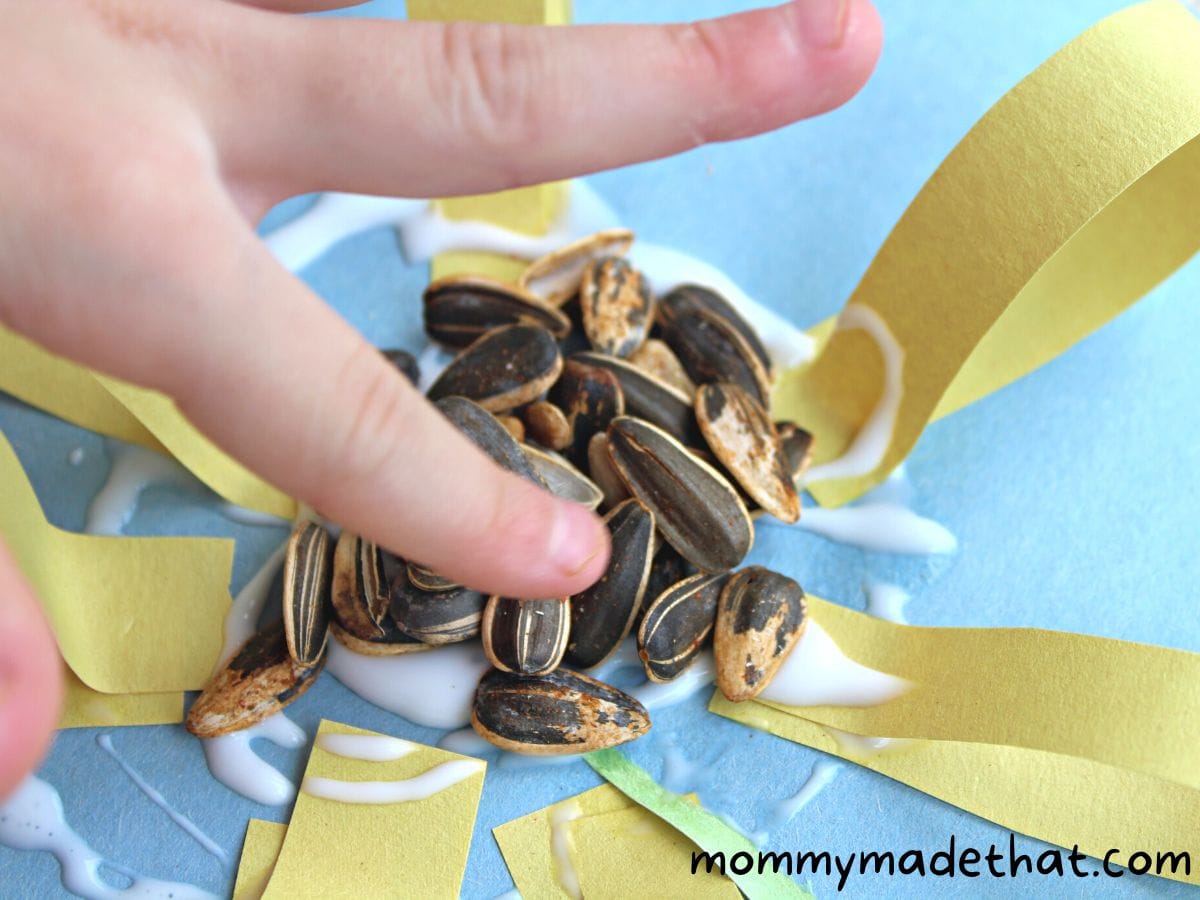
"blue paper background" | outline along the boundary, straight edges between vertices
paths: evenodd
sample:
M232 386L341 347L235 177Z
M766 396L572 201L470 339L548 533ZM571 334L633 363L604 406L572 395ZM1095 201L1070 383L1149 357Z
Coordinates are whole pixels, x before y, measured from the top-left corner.
M917 624L1028 625L1097 634L1200 651L1200 620L1195 611L1200 500L1200 374L1193 345L1200 330L1200 266L1195 261L1110 326L1023 381L928 429L907 464L918 511L948 525L962 544L954 558L912 559L857 551L789 530L763 528L752 559L791 573L813 592L859 608L866 578L894 581L914 593L907 614ZM719 266L750 292L804 325L836 312L912 196L973 122L1012 85L1075 34L1123 4L1112 0L909 3L879 0L888 35L880 68L863 93L842 110L777 133L590 178L639 236L693 253ZM149 802L95 743L96 730L61 733L41 774L62 792L68 821L97 851L139 872L228 893L233 878ZM849 764L825 791L770 841L772 850L942 850L953 833L960 846L1008 842L1008 831ZM796 792L821 754L709 715L700 696L655 716L655 731L629 749L634 759L657 775L668 745L708 768L698 787L706 804L749 828L760 827L777 801ZM419 338L418 298L426 273L405 267L387 229L344 241L304 273L307 281L376 343L417 345ZM248 817L286 819L286 810L260 807L233 794L208 775L200 745L179 726L113 730L116 750L236 859ZM77 530L108 468L104 441L0 395L0 428L14 444L53 523ZM512 886L489 828L598 783L590 769L576 765L490 771L462 896L491 898ZM1186 887L1155 878L977 880L868 877L851 879L845 896L995 895L1002 896L1183 895ZM151 489L127 531L237 536L235 591L284 535L279 529L235 525L219 514L216 498L201 487ZM326 677L288 712L311 736L321 716L432 743L441 735L380 711ZM576 2L577 21L670 20L734 11L750 2ZM63 892L53 858L0 848L0 897L48 897ZM265 747L260 752L298 776L307 754ZM401 15L403 4L379 2L356 12ZM837 880L813 877L818 896L835 894ZM1035 855L1043 845L1018 837L1018 848ZM271 217L276 224L300 207L294 202ZM67 454L84 447L84 462L71 466ZM1189 850L1200 865L1199 835Z

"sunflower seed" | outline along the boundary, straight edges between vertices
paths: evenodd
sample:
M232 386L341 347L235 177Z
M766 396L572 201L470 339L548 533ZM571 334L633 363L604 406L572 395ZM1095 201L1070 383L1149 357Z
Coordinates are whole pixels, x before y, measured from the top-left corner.
M672 585L650 602L637 634L639 652L648 678L656 683L670 681L682 674L698 657L713 630L720 595L730 576L726 574L697 574Z
M793 524L800 516L800 501L780 439L766 411L747 391L735 384L715 383L701 386L696 396L697 421L709 447L724 468L759 506L782 521Z
M337 620L331 620L329 628L330 634L343 646L354 653L367 656L389 656L433 649L432 645L424 643L401 632L390 619L385 623L383 636L373 638L363 638L351 633L340 625Z
M430 338L446 346L457 348L466 347L486 333L498 327L520 323L541 326L557 338L564 338L571 329L570 321L558 310L548 306L537 297L518 287L481 276L459 274L448 276L431 283L424 292L423 305L425 328Z
M432 592L448 591L460 587L460 584L444 577L430 569L419 564L409 561L406 567L409 580L412 584L423 591Z
M554 307L559 307L578 293L584 267L593 259L606 256L624 256L634 240L634 232L621 228L601 231L576 241L534 261L522 272L517 281L518 286L542 298L544 302Z
M415 387L420 381L420 371L418 362L413 355L402 349L385 349L380 351L387 360L409 379Z
M633 417L618 417L610 425L608 433L610 458L629 490L655 514L656 523L666 540L690 562L706 573L726 571L738 565L752 547L754 533L751 520L735 489L717 471L700 460L662 429Z
M386 621L386 613L390 598L386 589L380 590L378 551L372 543L364 541L344 528L336 544L333 561L333 571L330 590L334 621L345 631L363 640L382 639L385 630L381 622ZM368 568L368 574L364 576L363 568Z
M600 681L560 667L547 675L527 677L492 670L482 678L475 694L471 717L473 727L485 739L503 749L533 755L556 755L587 752L619 745L635 739L648 731L651 723L646 709L634 698Z
M429 389L428 396L433 401L453 395L468 397L490 412L503 412L540 398L558 378L562 367L562 358L553 334L537 325L514 324L489 331L461 352L443 372Z
M705 310L722 318L742 336L769 376L772 370L772 361L758 333L722 295L712 289L693 284L678 286L660 299L659 320L669 321L684 311Z
M731 576L720 596L714 634L714 646L718 687L731 702L738 702L751 699L764 689L801 636L807 624L807 608L803 590L794 580L758 565L741 570Z
M503 671L524 675L541 675L553 671L559 664L566 649L570 624L570 613L567 598L523 600L494 596L489 599L483 615L481 633L484 652L493 666Z
M603 493L599 487L561 456L526 445L522 448L535 469L544 480L549 490L557 496L580 504L590 509L597 509L603 498Z
M627 357L629 362L661 381L680 391L687 396L694 396L697 387L687 373L682 364L667 344L655 337L647 340L636 350Z
M724 318L702 309L690 309L679 312L662 326L661 336L676 355L693 381L699 385L714 382L730 382L738 384L749 392L765 407L769 407L771 386L768 371L742 335Z
M519 443L524 443L526 436L526 432L524 424L521 419L513 415L497 415L496 419L513 437Z
M696 573L696 569L669 544L662 540L656 540L656 548L642 604L643 613L655 599L668 588Z
M391 616L397 627L403 632L427 644L440 645L465 641L478 635L484 606L487 599L483 593L460 587L449 591L430 592L421 590L411 583L405 570L396 574L391 583Z
M583 271L579 292L583 328L593 348L600 352L625 358L642 344L653 320L655 305L653 297L641 273L621 257L609 257L591 261Z
M565 450L566 455L577 465L585 465L588 444L594 434L604 431L613 417L623 414L625 405L624 395L618 376L608 369L588 364L572 357L565 362L561 376L550 392L549 399L562 410L571 430L571 443Z
M312 666L298 666L290 656L283 621L276 620L251 637L211 679L190 709L186 723L187 730L198 737L215 737L249 728L284 708L299 697L313 684L324 665L325 657L322 653Z
M479 447L497 464L540 487L546 487L545 482L532 466L519 444L497 419L477 404L463 397L447 397L436 402L435 406L469 439Z
M553 403L546 401L537 401L524 408L523 419L527 434L541 445L552 450L563 450L573 443L573 429L564 412Z
M653 513L632 497L617 506L604 517L611 535L612 551L607 570L598 581L570 599L570 636L565 659L572 667L587 669L597 666L611 655L629 633L641 605L651 565L655 523Z
M328 629L333 543L327 530L317 522L307 521L298 524L291 533L285 553L283 569L283 619L287 646L292 659L298 666L312 666L324 651Z
M573 359L609 370L617 377L623 394L625 414L643 419L664 429L686 445L699 447L704 442L695 421L692 396L681 392L624 360L595 352L585 352L574 355Z
M588 468L592 481L601 489L603 496L603 505L607 508L612 508L629 496L629 492L612 462L608 447L608 437L606 431L593 435L588 447Z
M812 461L813 435L793 422L785 421L775 423L788 464L793 483L799 488L803 485L804 477Z

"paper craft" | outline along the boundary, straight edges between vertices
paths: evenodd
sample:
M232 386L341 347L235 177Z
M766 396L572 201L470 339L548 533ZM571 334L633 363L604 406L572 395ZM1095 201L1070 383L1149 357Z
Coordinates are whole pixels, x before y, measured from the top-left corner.
M956 147L921 190L877 254L843 312L839 328L812 366L786 373L776 393L775 416L803 422L817 437L811 491L823 505L841 505L883 480L908 454L928 421L974 401L1042 365L1117 314L1185 262L1200 244L1200 21L1174 0L1153 0L1112 15L1070 43L1002 98ZM823 471L820 466L851 451L847 464Z
M913 682L913 689L883 704L863 707L789 707L767 704L818 723L860 735L1001 744L1082 757L1200 789L1200 654L1084 635L1036 629L919 627L895 624L810 596L809 613L849 657L864 665Z
M108 694L94 690L83 683L69 668L64 673L64 692L63 707L58 724L59 729L86 727L107 727L178 723L183 721L183 694L178 692L151 693Z
M259 900L265 891L284 841L287 828L286 824L251 818L248 823L233 893L233 900Z
M1134 852L1148 852L1153 860L1161 853L1188 851L1195 857L1200 816L1200 791L1144 775L1079 758L1013 747L946 741L916 741L865 756L838 741L826 727L754 701L734 705L716 695L709 709L717 714L857 763L1007 828L1065 848L1077 846L1086 855L1102 858L1112 849L1111 864L1123 866ZM1191 872L1163 870L1163 877L1200 885L1200 869L1193 865ZM1112 719L1109 727L1123 727Z
M678 795L666 790L620 752L609 749L586 754L585 760L594 770L630 798L664 820L689 838L701 849L710 853L723 852L727 860L737 854L748 854L751 860L757 861L759 849L718 817L699 806L690 804ZM727 872L742 893L751 900L762 898L812 897L785 874L757 871L756 865L744 874L739 875L730 867Z
M83 535L64 531L48 524L10 444L0 435L0 532L46 609L64 659L83 683L95 690L113 694L163 692L199 689L207 681L221 649L224 616L231 602L229 590L234 548L232 540L201 538L144 538Z
M348 734L400 744L396 739L326 720L321 722L282 847L263 897L288 898L299 896L340 897L392 896L457 897L465 868L486 766L483 761L420 745L407 745L411 750L396 758L368 759L339 754L352 752L332 744L336 752L322 748L323 737ZM422 798L390 803L399 783L420 778ZM352 799L347 802L313 795L330 792L330 787ZM446 775L433 784L429 773L439 769ZM445 766L455 766L462 771L447 772Z

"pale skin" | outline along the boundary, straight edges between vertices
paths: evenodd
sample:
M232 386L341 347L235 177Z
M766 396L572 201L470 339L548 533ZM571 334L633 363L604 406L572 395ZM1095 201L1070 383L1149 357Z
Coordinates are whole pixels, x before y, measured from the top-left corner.
M59 355L173 396L182 412L221 447L272 483L356 532L476 588L509 596L544 597L574 594L601 575L608 558L607 532L596 517L504 473L457 433L334 311L274 261L252 228L270 206L291 195L322 190L423 197L484 192L577 175L767 131L836 107L856 93L876 65L882 30L871 0L806 0L694 24L553 29L303 18L285 13L352 5L334 0L5 0L0 40L6 82L0 103L0 321ZM43 756L59 713L62 665L38 600L0 544L0 797L4 797Z

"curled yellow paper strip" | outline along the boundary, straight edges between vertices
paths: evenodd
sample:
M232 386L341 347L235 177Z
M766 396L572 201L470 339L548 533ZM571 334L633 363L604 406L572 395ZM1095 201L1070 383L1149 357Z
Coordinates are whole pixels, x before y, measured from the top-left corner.
M1152 0L1110 16L1066 46L1002 98L971 130L923 187L872 261L823 353L809 368L786 373L775 395L777 417L798 420L816 434L818 464L856 449L855 465L812 473L812 492L822 504L841 505L878 483L904 459L930 419L953 411L1041 366L1117 314L1186 261L1200 246L1200 23L1172 0ZM877 425L881 439L867 447L855 437Z
M200 538L144 538L83 535L64 531L48 523L10 443L0 434L0 532L43 603L66 662L83 683L94 690L113 694L181 691L200 688L207 681L220 650L224 617L231 602L228 586L231 577L234 547L231 540Z

